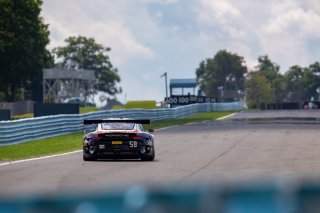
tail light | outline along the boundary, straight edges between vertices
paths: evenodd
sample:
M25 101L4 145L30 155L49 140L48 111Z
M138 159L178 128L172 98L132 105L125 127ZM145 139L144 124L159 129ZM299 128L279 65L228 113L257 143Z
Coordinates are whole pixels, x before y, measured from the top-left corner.
M91 135L87 138L90 140L98 140L102 138L102 136L96 135Z
M136 140L144 140L144 138L140 136L133 136L133 139Z

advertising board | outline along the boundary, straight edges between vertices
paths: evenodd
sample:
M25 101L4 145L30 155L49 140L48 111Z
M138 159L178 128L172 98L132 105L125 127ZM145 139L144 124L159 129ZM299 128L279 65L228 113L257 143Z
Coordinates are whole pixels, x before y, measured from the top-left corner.
M212 97L200 96L173 96L165 98L165 102L166 104L175 105L185 105L199 103L216 103L216 98Z

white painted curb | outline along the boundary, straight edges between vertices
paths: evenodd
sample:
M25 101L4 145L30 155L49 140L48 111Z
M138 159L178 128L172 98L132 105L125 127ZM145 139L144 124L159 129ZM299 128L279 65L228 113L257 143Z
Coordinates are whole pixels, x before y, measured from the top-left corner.
M223 120L233 116L238 113L232 113L232 114L222 117L221 117L215 120Z

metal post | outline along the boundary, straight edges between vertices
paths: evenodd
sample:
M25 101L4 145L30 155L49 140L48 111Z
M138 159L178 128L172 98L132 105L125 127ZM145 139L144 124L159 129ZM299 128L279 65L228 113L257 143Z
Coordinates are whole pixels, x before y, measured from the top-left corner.
M166 97L168 97L168 92L167 79L167 72L166 72L159 77L163 77L164 75L165 79L165 85L166 93Z
M168 97L168 91L167 78L167 72L165 72L165 79L166 93L166 97Z

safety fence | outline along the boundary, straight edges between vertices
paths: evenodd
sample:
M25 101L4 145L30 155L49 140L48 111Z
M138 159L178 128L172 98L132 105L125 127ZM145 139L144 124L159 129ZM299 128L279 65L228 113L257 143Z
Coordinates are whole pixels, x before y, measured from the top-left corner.
M88 119L122 118L146 119L155 120L175 119L180 118L198 113L218 111L240 110L244 108L244 104L239 102L233 102L231 103L206 103L183 106L175 108L157 109L141 109L119 110L106 110L88 113L84 114L66 115L45 116L43 117L32 118L10 121L0 121L0 146L5 145L20 143L28 141L56 136L70 133L74 133L83 131L83 120Z

